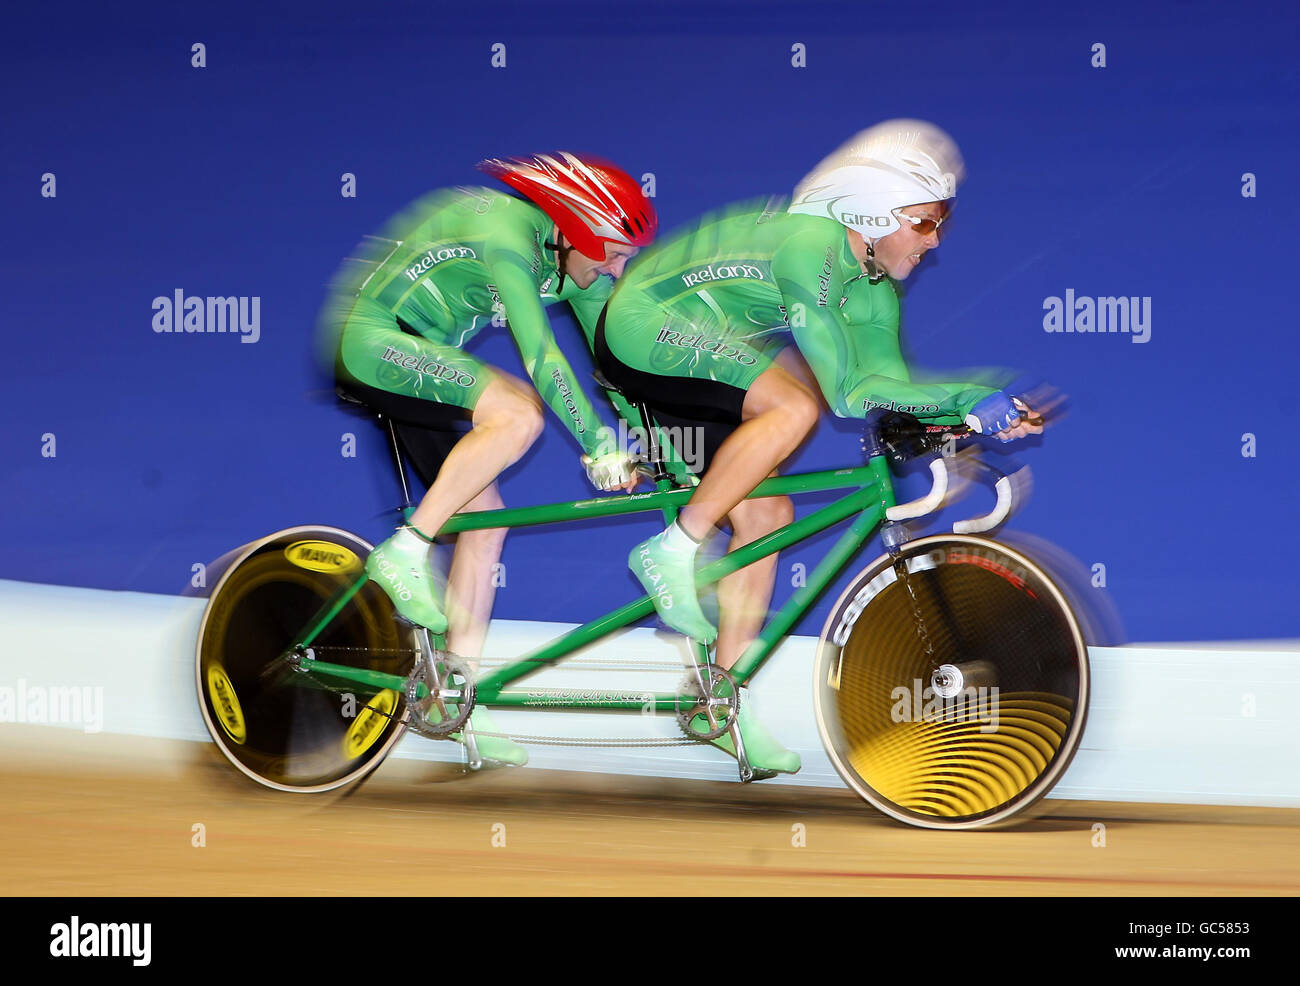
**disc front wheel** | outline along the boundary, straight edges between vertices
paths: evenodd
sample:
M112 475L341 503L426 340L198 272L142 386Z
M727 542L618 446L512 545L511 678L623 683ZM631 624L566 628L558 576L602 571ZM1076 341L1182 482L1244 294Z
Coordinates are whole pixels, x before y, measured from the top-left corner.
M985 538L952 535L919 539L904 546L897 559L885 555L857 575L834 606L819 642L814 693L817 722L829 757L844 781L869 803L901 822L927 828L975 828L1005 824L1045 795L1065 771L1081 739L1088 704L1089 672L1085 639L1064 595L1027 556Z

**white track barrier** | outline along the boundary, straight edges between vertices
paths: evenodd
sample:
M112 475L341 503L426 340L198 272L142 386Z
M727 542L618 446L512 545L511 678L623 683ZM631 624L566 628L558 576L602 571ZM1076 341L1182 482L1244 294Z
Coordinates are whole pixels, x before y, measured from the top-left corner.
M1177 644L1092 648L1093 698L1081 749L1052 795L1061 799L1300 807L1300 774L1294 766L1300 747L1300 721L1289 698L1300 685L1300 640L1275 643ZM204 599L64 587L0 580L0 717L30 722L16 698L57 689L102 689L102 733L207 741L194 687L194 649ZM761 782L825 787L842 785L821 748L813 716L811 675L816 638L792 637L781 646L751 688L754 708L773 734L803 757L801 773ZM681 659L673 636L635 628L517 686L671 690L684 672L634 669L636 663L663 663ZM702 745L690 747L603 749L530 746L530 767L714 780L736 779L735 762L720 751ZM511 732L565 736L675 737L681 734L671 716L494 709L497 724ZM501 663L568 629L573 625L499 620L491 627L484 664ZM407 735L393 755L424 760L460 760L459 746ZM84 709L82 721L54 723L65 728L88 729Z

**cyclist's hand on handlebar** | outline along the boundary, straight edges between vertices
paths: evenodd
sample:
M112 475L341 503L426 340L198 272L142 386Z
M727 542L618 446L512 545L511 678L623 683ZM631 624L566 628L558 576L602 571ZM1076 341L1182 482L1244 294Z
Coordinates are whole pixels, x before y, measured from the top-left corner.
M619 451L595 456L583 455L581 460L589 479L597 490L608 492L618 491L631 492L638 485L640 478L636 470L636 459L627 452Z
M1003 391L997 391L977 403L966 417L966 423L975 433L997 437L1003 443L1043 432L1044 419L1021 398L1010 395Z
M1068 397L1062 392L1044 381L1017 388L1017 394L1012 398L1021 418L1003 441L1007 441L1035 434L1041 434L1047 425L1059 422L1065 412Z
M1006 442L1036 434L1042 434L1044 429L1043 418L1039 415L1018 397L1012 397L1013 406L1021 413L1019 419L1010 427L996 433L996 437L1001 441Z

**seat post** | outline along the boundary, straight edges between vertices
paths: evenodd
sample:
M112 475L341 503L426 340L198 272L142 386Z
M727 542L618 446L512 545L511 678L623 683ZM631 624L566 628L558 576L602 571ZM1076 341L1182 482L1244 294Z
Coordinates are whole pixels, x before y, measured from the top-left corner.
M639 414L645 441L646 464L654 469L653 479L656 483L673 482L673 477L666 469L661 445L658 439L658 427L652 416L649 406L645 401L635 400L610 381L601 370L597 369L593 373L593 377L600 386L612 395L616 394L625 402L635 407ZM603 335L597 335L597 342L603 345Z
M647 464L654 469L654 481L658 483L664 481L668 481L672 478L666 469L661 446L658 439L658 430L647 403L638 400L635 405L639 413L641 419L646 445Z
M383 425L388 437L388 447L396 475L400 485L402 496L402 504L398 509L405 517L405 512L412 507L411 496L404 462L399 441L393 420L383 412L376 412L376 416Z

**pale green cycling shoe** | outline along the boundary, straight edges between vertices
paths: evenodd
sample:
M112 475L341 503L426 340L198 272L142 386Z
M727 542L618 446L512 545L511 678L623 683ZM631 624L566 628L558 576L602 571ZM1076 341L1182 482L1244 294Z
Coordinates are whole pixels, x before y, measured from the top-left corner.
M490 716L486 708L476 707L469 718L474 731L475 744L480 756L485 760L517 766L527 765L528 754L525 748L505 736L484 736L483 733L502 733L501 729ZM459 733L455 738L461 738Z
M739 716L739 725L747 759L754 770L794 774L801 768L801 758L797 753L786 748L771 734L753 712L747 689L742 688ZM736 755L735 747L728 733L710 742L732 756ZM692 724L702 730L708 728L707 719L698 715Z
M717 630L702 613L695 590L695 551L674 550L663 542L672 535L675 525L633 548L629 556L629 567L648 593L660 618L671 628L693 639L709 644L716 640Z
M401 527L396 534L374 548L366 560L365 569L367 576L384 590L401 616L435 633L445 633L448 623L434 592L428 561L428 544L410 529Z
M483 760L503 764L522 766L528 763L528 755L526 749L505 736L481 735L485 733L502 733L501 729L490 716L486 708L478 707L471 712L470 721L474 731L473 735L478 753ZM430 721L435 723L442 720L440 712L435 706L429 713ZM462 732L450 733L450 739L463 744L466 738ZM447 703L447 708L450 715L454 717L459 707L454 703Z

